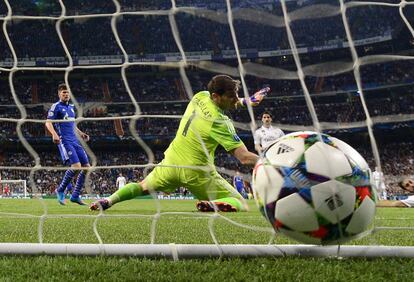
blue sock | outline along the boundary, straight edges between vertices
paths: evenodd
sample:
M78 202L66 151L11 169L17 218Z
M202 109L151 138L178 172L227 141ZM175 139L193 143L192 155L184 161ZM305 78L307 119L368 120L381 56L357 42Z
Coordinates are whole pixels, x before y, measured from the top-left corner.
M70 182L67 186L65 190L65 193L70 193L72 191L73 187L72 182Z
M67 170L62 181L59 186L57 190L59 191L57 192L64 192L65 189L72 180L75 174L76 173L72 170Z
M81 191L85 181L85 172L81 171L78 176L77 179L75 187L71 197L74 198L78 198L81 193Z

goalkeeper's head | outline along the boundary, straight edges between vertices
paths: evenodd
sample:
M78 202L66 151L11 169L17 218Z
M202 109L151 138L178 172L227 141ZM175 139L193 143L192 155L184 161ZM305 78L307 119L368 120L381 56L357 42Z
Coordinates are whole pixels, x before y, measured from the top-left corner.
M208 84L208 91L210 92L210 96L214 103L223 110L231 110L236 108L239 101L238 92L240 88L240 81L234 79L227 75L217 75L212 78Z

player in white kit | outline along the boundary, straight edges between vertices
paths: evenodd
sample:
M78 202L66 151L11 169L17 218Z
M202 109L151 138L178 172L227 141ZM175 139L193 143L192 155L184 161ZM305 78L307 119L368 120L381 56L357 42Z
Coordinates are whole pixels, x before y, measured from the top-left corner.
M126 185L126 178L121 174L123 173L119 173L119 175L117 179L116 180L116 185L118 188L118 190L122 188L122 187Z
M404 200L390 201L389 200L379 201L377 204L378 207L414 207L414 180L409 178L406 178L398 183L399 186L404 190L405 190L411 194Z
M378 198L381 200L387 200L387 192L386 188L384 175L382 171L381 173L378 168L379 167L375 167L375 171L372 174L374 182L377 188L377 190Z
M266 150L267 147L276 141L276 140L284 135L284 132L280 129L276 127L272 126L272 116L269 112L265 111L262 115L262 126L255 131L254 136L254 142L256 151L260 154L261 153Z

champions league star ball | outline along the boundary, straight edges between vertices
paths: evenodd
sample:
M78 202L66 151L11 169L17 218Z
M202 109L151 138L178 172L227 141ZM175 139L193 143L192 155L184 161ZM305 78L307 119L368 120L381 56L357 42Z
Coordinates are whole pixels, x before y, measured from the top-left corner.
M338 244L351 240L367 229L374 219L376 196L375 188L371 182L371 172L367 163L357 151L343 141L327 135L314 132L296 132L280 138L265 151L264 156L256 165L253 174L253 186L255 197L262 213L269 221L276 230L297 241L308 244Z

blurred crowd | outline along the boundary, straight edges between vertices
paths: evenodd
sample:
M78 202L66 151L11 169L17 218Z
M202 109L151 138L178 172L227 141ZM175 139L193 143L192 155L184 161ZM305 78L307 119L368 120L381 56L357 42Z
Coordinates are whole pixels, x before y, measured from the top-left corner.
M147 173L151 171L152 166L148 164L148 156L143 152L139 150L131 150L129 151L94 151L92 156L90 155L91 162L97 161L95 165L103 168L91 170L87 183L87 193L108 194L112 193L117 189L115 183L120 172L126 177L128 181L138 181L143 179ZM64 174L64 170L58 170L55 168L63 168L57 150L50 152L39 152L39 161L42 167L48 168L33 169L32 182L30 175L30 170L18 169L4 169L0 171L2 179L11 179L15 180L22 179L27 181L28 191L40 192L44 194L52 194L61 180ZM397 183L401 180L402 175L408 176L414 174L414 143L406 143L393 143L380 147L380 158L382 162L382 170L385 176L387 191L390 197L403 194ZM245 180L250 181L251 173L250 169L241 165L237 159L222 150L218 150L215 160L218 172L230 183L232 183L232 178L238 170L245 175ZM27 153L12 153L4 152L0 156L0 166L19 167L33 167L35 163L33 157ZM356 148L367 161L373 171L375 164L372 152L369 148L361 146ZM154 151L155 164L160 162L163 157L163 151ZM122 165L128 165L132 167L112 168L105 168L105 166L119 166Z
M369 62L360 61L359 71L364 97L357 90L352 57L343 43L347 39L339 3L327 0L286 1L292 32L298 48L334 45L339 49L301 54L305 85L310 94L319 122L328 122L338 125L365 121L364 101L371 116L385 122L391 117L414 114L414 60L397 60L393 57L374 57L379 61ZM205 89L213 73L191 65L185 69L186 78L178 68L155 66L130 66L126 71L126 81L122 78L119 68L88 71L76 69L69 73L69 85L77 106L77 115L86 118L78 123L79 128L90 135L92 143L107 138L132 139L134 135L155 139L171 139L178 127L178 123L192 94ZM0 72L0 117L9 119L0 121L0 142L20 139L19 132L31 143L48 136L44 127L48 109L57 101L57 85L64 80L64 72L23 71L15 71L10 88L9 72ZM261 113L266 110L273 114L273 121L278 124L307 126L313 124L304 88L297 76L296 66L290 55L274 57L243 58L242 62L247 71L244 81L250 95L264 86L271 86L272 92L261 105L254 109L253 118L260 124ZM232 59L223 59L235 46L226 14L227 2L220 0L176 0L174 5L180 9L173 15L184 52L206 52L212 55L214 67L237 69L239 61ZM136 58L162 55L179 52L171 27L171 19L166 12L172 5L170 0L152 1L148 0L132 1L120 0L121 12L144 11L148 14L126 14L117 16L116 29L125 51ZM280 2L267 0L245 1L232 1L233 23L238 46L246 54L255 54L259 51L290 49ZM74 18L62 20L59 31L72 57L122 55L111 25L112 16ZM58 57L65 64L66 55L56 27L56 19L29 20L16 18L5 25L10 41L19 59ZM115 179L121 171L129 181L142 179L147 172L148 157L140 151L131 152L121 147L119 152L95 150L96 166L123 165L135 165L129 168L97 169L88 174L87 189L101 195L115 191ZM389 35L397 41L402 30L406 29L398 8L384 5L363 5L345 10L353 40ZM27 179L29 189L51 195L63 175L57 152L38 151L40 164L51 169L33 170L30 178L30 170L8 169L0 171L2 179ZM413 143L390 143L379 148L389 195L400 193L396 185L401 175L414 175ZM9 3L14 15L57 17L62 14L59 1L42 1L22 0ZM83 0L64 0L66 15L111 14L115 12L113 1ZM221 151L216 156L217 168L230 183L232 174L238 170L248 176L251 171L240 166L236 159ZM35 163L29 154L0 151L0 166L32 167ZM229 114L236 123L239 134L251 137L249 113L243 109ZM366 55L398 51L392 43L361 46L357 51ZM11 60L12 54L4 34L0 31L0 61ZM371 167L375 166L371 150L361 145L356 148L368 161ZM407 5L401 8L409 22L413 25L414 5ZM7 15L8 7L0 1L0 16ZM162 159L162 152L154 149L156 163ZM407 125L395 123L397 127ZM157 14L150 11L162 10Z
M60 26L62 37L72 57L85 56L122 55L111 26L111 13L115 13L115 7L111 1L73 1L64 1L67 15L78 15L96 13L109 15L105 17L65 19ZM171 8L171 1L121 1L121 11L146 11L150 14L141 15L133 14L124 15L117 18L117 32L123 46L129 55L141 55L179 52L172 30L168 14L152 14L147 11L152 11ZM216 1L204 3L200 1L177 1L177 7L192 7L186 10L179 10L174 16L183 49L189 52L207 51L216 55L235 49L226 12L226 1ZM280 3L276 1L232 1L233 23L240 50L276 50L290 48ZM347 39L340 10L339 3L325 0L316 1L287 1L288 9L292 19L291 28L298 47L310 47L341 43ZM7 28L12 44L19 58L48 57L65 57L65 52L55 27L55 20L29 20L19 19L8 23ZM390 34L405 25L397 8L391 9L385 6L368 5L350 9L346 12L349 26L354 40ZM39 5L41 1L26 1L11 2L14 15L41 15L58 16L62 13L59 3ZM0 49L5 51L0 54L0 60L12 57L5 37L0 35ZM0 14L7 14L7 7L0 3ZM408 18L412 19L411 7L407 6L405 10ZM321 13L319 5L325 5L327 14Z
M134 123L135 128L133 132L141 136L173 136L178 126L179 121L178 117L184 113L188 101L178 100L170 103L156 102L139 104L140 113L136 115L136 109L132 103L101 103L83 104L83 120L78 123L78 127L85 131L95 140L100 137L115 137L119 136L126 137L133 135L130 129L130 123ZM345 125L352 122L360 122L365 121L366 115L359 95L356 91L328 96L314 96L312 100L319 122L327 122ZM404 86L392 87L376 91L367 91L364 96L368 111L371 117L387 121L387 117L414 114L414 89L412 84ZM0 117L17 120L0 121L0 139L17 138L17 132L20 127L24 137L28 138L43 137L47 136L44 127L44 121L47 117L47 112L52 104L38 104L36 105L26 105L25 109L26 119L34 119L29 121L24 121L20 126L18 121L23 115L16 106L1 107ZM254 108L254 115L256 122L260 124L261 113L265 110L271 112L275 123L286 125L302 125L306 126L313 125L309 109L304 96L292 97L274 97L270 96L258 107ZM250 118L249 113L243 108L229 114L232 119L245 125L240 131L246 133L244 129L249 129ZM123 132L121 135L117 127L122 127ZM119 125L113 120L120 119Z
M126 80L122 79L119 70L112 69L90 72L72 72L69 77L69 84L72 93L78 103L132 103L132 98L140 105L152 102L185 101L189 99L188 90L194 92L205 90L208 82L214 73L209 72L198 69L187 69L185 73L192 89L186 89L184 79L176 69L167 69L156 66L152 67L140 67L130 68L126 74ZM13 96L7 73L0 73L0 104L5 105L16 105L16 97L20 103L27 105L42 103L53 103L57 101L57 85L64 80L63 73L51 73L33 72L38 78L17 72L14 77L12 85L16 96ZM393 61L389 59L382 63L362 65L360 69L361 85L365 94L380 90L388 90L389 94L411 91L414 83L414 62L410 60ZM353 71L341 72L335 75L318 75L318 70L313 70L305 78L305 84L308 91L313 96L330 96L343 93L357 94L357 86ZM281 78L276 74L270 79L249 75L245 77L246 90L251 93L265 86L269 86L273 91L268 97L274 99L303 97L304 93L302 85L296 76L296 72L284 70L292 75L291 79ZM254 64L257 68L266 67L278 58L274 58L263 62ZM335 61L337 67L335 71L346 67L349 62ZM237 60L229 60L227 64L237 64ZM125 82L127 82L132 96L126 90ZM321 66L322 70L326 66Z

